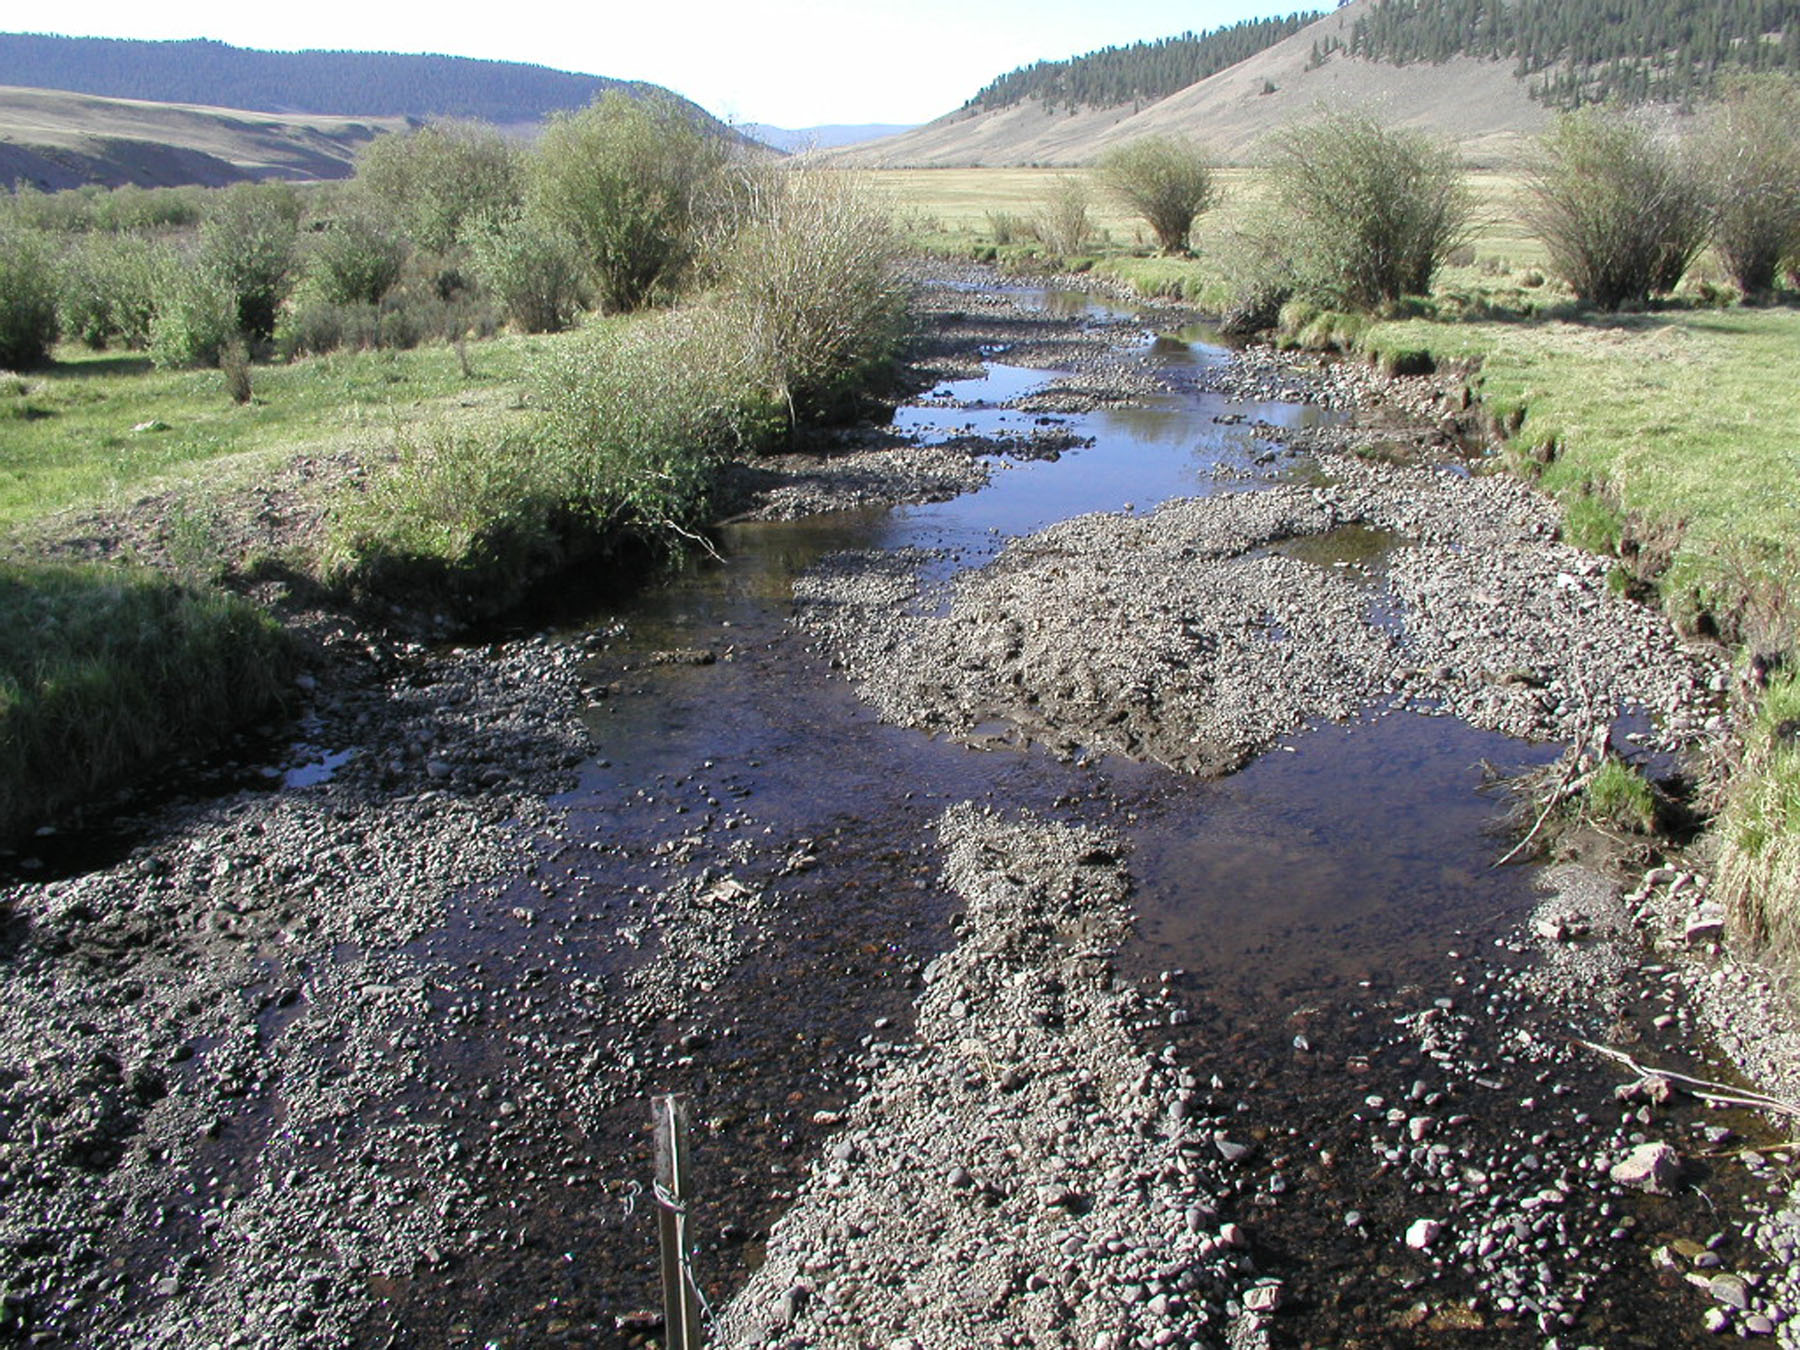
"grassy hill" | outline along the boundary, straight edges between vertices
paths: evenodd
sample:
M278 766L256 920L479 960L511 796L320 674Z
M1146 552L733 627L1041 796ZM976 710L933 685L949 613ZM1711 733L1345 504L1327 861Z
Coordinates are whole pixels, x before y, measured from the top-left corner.
M0 86L0 184L27 183L46 191L97 183L107 186L222 185L237 181L272 178L315 179L348 177L356 149L379 133L405 126L405 119L303 115L277 115L240 110L104 98L52 90Z
M373 117L466 117L502 124L537 122L552 111L580 108L614 87L637 93L668 93L657 86L518 63L439 55L341 51L270 52L239 48L211 40L153 41L0 33L0 85L55 89L107 97L246 109L261 112Z
M433 117L475 117L525 134L553 112L578 109L609 90L673 100L695 120L722 135L734 134L708 112L655 85L513 63L444 56L354 52L260 52L205 40L162 42L0 33L0 188L22 181L47 191L90 184L121 186L221 185L246 179L348 177L356 148L381 132Z

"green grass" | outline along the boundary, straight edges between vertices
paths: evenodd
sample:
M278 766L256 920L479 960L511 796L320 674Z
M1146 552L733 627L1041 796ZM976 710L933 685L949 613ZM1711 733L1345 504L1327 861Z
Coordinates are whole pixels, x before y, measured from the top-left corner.
M506 337L471 347L474 380L464 380L455 353L445 345L412 350L347 352L251 369L253 402L234 405L219 370L159 371L139 354L61 346L54 365L28 375L23 397L0 384L0 533L57 511L127 498L171 479L216 478L241 457L246 471L267 459L389 437L398 429L451 417L462 420L515 402L527 360L542 340Z
M264 710L286 684L292 661L289 642L276 624L253 606L210 589L188 586L142 568L0 563L0 840L10 840L69 804L100 797L157 758L204 747L212 735Z
M1655 794L1642 773L1610 755L1593 774L1582 795L1583 817L1603 828L1639 834L1654 833L1657 817Z
M1421 320L1376 325L1366 338L1369 351L1421 346L1439 357L1480 363L1480 395L1496 416L1517 422L1513 440L1526 464L1546 459L1541 484L1569 505L1576 536L1586 544L1617 543L1619 526L1590 530L1596 499L1629 518L1634 537L1661 541L1670 567L1662 586L1678 614L1704 608L1723 621L1755 591L1800 586L1800 493L1800 386L1793 377L1795 352L1800 352L1800 311L1729 309L1518 323L1450 324Z
M1734 779L1718 830L1722 844L1717 890L1742 930L1758 941L1768 943L1791 960L1800 961L1800 679L1790 672L1771 683L1747 742L1745 763Z

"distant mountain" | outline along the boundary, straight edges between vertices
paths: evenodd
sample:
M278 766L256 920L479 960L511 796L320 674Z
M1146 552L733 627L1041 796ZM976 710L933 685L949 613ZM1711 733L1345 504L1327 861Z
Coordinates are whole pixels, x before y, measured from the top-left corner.
M912 124L825 125L799 129L786 129L758 123L740 124L738 130L758 142L787 153L795 153L813 149L834 149L893 136L913 129Z
M659 86L518 63L448 56L340 51L268 52L239 48L211 40L151 41L0 33L0 85L63 90L107 97L279 113L325 114L360 117L466 117L503 125L534 122L555 111L580 108L610 89L676 98Z

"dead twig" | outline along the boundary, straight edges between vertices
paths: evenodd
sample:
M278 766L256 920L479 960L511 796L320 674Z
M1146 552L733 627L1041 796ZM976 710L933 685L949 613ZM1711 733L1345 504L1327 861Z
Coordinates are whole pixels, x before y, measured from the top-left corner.
M1800 1104L1769 1095L1687 1075L1674 1071L1646 1066L1625 1052L1576 1038L1575 1044L1629 1068L1641 1078L1658 1077L1680 1084L1693 1096L1711 1104L1759 1110L1800 1118Z

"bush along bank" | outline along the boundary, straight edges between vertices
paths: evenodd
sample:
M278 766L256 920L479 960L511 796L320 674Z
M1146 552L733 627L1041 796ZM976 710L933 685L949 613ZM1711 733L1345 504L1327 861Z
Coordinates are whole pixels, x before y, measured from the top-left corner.
M321 571L326 582L355 602L427 604L465 623L491 617L517 604L533 585L576 563L701 544L719 471L730 459L782 447L805 427L849 420L882 388L909 328L909 297L887 222L840 182L800 172L762 183L734 237L706 262L713 285L680 306L600 319L546 347L530 374L530 406L523 425L503 433L449 427L407 439L390 466L334 512Z

